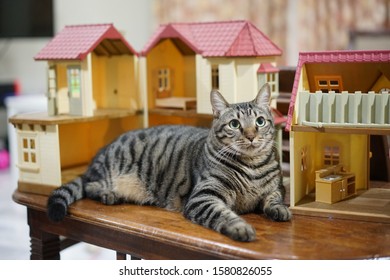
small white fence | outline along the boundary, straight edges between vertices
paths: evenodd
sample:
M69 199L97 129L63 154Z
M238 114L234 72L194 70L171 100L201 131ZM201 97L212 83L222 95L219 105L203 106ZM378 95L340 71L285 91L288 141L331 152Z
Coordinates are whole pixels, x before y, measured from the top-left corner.
M366 93L359 92L351 93L343 91L342 93L336 93L332 91L328 93L324 93L320 91L313 93L306 91L301 91L299 97L299 104L298 123L302 125L307 125L319 127L324 126L345 126L368 127L381 127L390 128L390 101L389 92L385 91L381 93L370 92Z

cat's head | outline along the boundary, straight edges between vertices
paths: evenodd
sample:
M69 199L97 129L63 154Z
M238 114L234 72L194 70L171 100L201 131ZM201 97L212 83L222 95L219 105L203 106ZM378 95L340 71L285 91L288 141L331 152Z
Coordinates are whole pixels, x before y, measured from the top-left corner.
M212 128L214 132L215 138L221 145L222 149L226 149L226 153L231 153L237 155L253 157L268 151L273 148L274 142L274 135L275 131L273 118L269 104L270 94L270 87L266 83L259 91L255 99L249 102L230 104L225 100L219 91L213 90L210 95L214 118L213 124Z

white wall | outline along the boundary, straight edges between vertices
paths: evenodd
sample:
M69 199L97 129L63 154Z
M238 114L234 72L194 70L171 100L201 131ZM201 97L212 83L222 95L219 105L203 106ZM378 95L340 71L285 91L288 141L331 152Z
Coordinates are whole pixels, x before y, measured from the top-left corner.
M136 51L140 51L155 29L155 21L153 17L152 0L59 0L54 0L55 34L64 28L65 25L99 23L113 23L118 30L122 32L125 37ZM46 63L33 61L33 57L49 42L50 38L39 38L37 39L18 39L0 40L0 83L18 80L21 86L21 90L23 94L42 94L46 93Z

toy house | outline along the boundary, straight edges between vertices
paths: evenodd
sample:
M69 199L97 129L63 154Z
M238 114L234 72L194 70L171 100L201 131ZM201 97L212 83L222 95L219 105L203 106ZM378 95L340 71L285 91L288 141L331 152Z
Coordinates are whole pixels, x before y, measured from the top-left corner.
M141 52L141 57L144 61L146 72L146 84L148 104L148 108L176 108L187 109L196 108L197 114L211 114L211 106L209 100L210 89L220 89L227 101L234 103L253 99L261 86L266 82L270 83L272 90L272 98L276 98L278 91L278 69L274 66L276 58L283 53L276 45L251 23L247 21L223 21L221 22L176 23L161 25L154 34Z
M139 108L138 91L138 83L136 74L137 66L137 54L112 24L97 24L93 25L81 25L67 26L35 56L35 59L48 61L48 109L49 115L68 114L86 116L92 116L95 109L135 109Z
M139 113L140 103L137 75L137 54L112 24L97 24L95 25L83 25L67 26L56 36L36 55L35 60L48 60L48 113L25 114L12 117L10 121L16 128L18 152L19 181L18 186L19 190L46 194L63 183L82 173L92 158L101 147L110 142L120 134L127 130L142 127L142 117Z
M295 213L390 222L390 188L383 187L389 182L373 181L370 175L370 166L376 163L369 159L379 156L383 158L384 165L388 165L383 172L389 172L389 150L379 153L374 151L375 147L369 144L376 135L387 141L390 131L390 100L389 96L390 80L390 51L345 51L300 53L291 97L287 127L290 132L290 176L290 205Z

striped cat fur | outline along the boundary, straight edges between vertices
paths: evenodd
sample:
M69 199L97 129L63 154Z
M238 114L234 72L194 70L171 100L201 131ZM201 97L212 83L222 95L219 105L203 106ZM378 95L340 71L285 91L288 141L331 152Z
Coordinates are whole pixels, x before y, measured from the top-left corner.
M284 204L285 190L282 183L281 169L274 141L275 128L269 105L270 89L267 83L260 90L256 98L250 102L229 104L218 91L211 91L211 101L214 118L211 129L206 129L187 126L161 126L127 132L99 151L91 163L85 174L53 191L48 200L48 217L55 222L63 220L71 203L82 198L91 198L108 205L123 203L134 203L142 205L153 205L174 211L180 211L191 221L219 232L239 241L251 241L256 239L255 229L242 218L240 214L256 211L275 221L288 221L291 217L290 209Z

